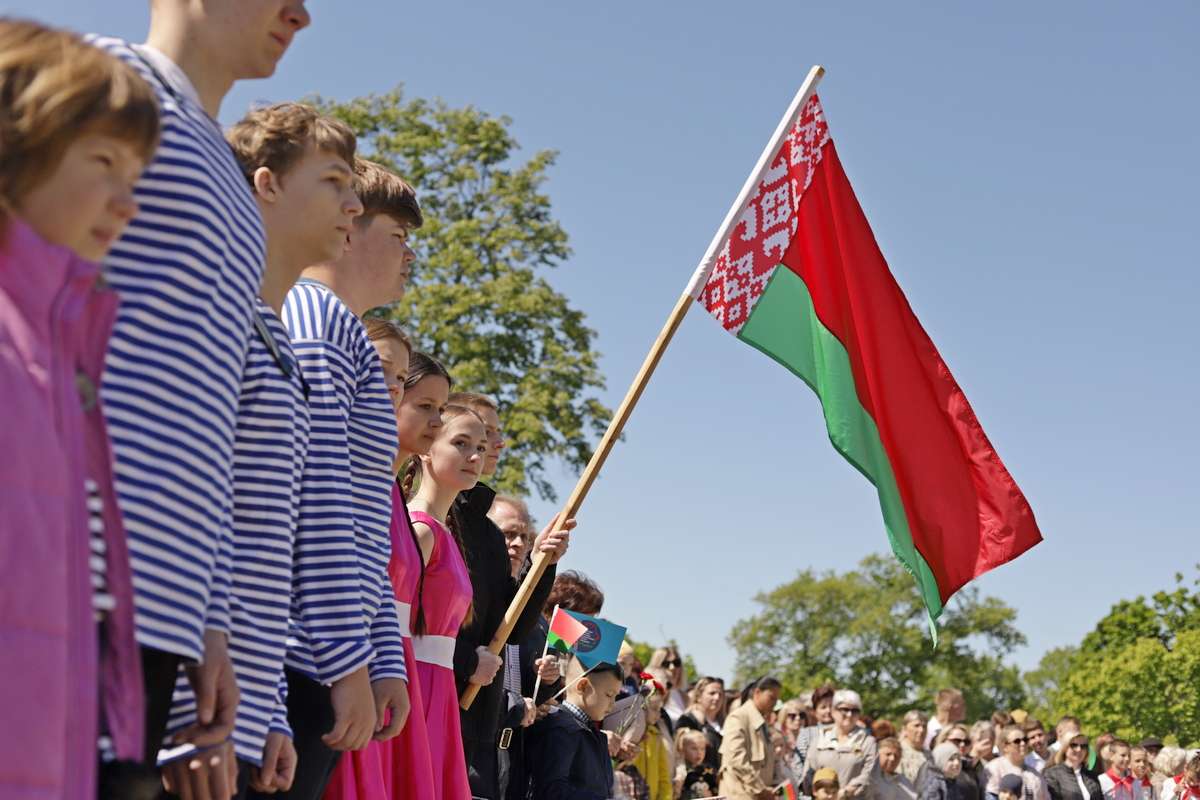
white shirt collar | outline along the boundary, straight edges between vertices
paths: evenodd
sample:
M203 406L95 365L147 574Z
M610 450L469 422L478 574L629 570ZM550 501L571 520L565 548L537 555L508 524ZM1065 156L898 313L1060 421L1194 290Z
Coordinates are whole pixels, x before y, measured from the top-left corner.
M193 84L181 68L167 56L157 49L145 44L136 44L131 47L158 72L168 83L172 89L186 97L203 110L203 105Z

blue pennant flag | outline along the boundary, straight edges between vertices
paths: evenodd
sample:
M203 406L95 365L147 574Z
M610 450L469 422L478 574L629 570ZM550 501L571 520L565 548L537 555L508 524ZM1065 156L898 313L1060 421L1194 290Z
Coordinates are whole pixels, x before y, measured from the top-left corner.
M624 640L627 629L609 622L563 609L566 613L584 625L588 629L570 649L589 670L600 663L616 664L621 645Z

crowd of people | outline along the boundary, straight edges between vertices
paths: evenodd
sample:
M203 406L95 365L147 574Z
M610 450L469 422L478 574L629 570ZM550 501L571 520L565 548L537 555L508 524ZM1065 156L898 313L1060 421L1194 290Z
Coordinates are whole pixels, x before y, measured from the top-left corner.
M1038 720L1003 714L964 728L961 692L940 693L934 718L914 709L896 724L864 717L858 693L829 685L781 703L781 682L765 675L734 694L717 677L688 682L682 654L664 646L643 666L627 645L615 663L590 664L546 649L554 609L599 615L604 595L587 576L555 568L568 548L573 519L535 532L525 503L487 487L505 446L496 399L454 389L450 366L418 351L400 326L367 313L403 298L414 254L407 240L425 222L418 197L403 177L358 156L356 136L344 122L296 102L257 108L225 131L215 122L223 98L236 80L267 77L309 17L302 0L154 0L146 44L70 33L30 22L0 19L0 458L0 796L45 800L265 797L341 800L582 798L644 800L791 795L827 800L1102 800L1187 800L1200 791L1200 761L1151 737L1134 746L1108 736L1091 743L1068 716L1049 735ZM549 562L496 655L491 646L535 554Z

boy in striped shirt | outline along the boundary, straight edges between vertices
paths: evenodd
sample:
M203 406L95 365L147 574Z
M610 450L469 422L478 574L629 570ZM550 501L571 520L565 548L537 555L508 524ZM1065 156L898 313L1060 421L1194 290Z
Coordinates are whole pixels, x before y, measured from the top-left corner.
M118 502L127 527L134 579L137 637L142 650L146 708L146 769L132 781L158 782L154 761L166 727L178 665L185 664L200 701L198 723L179 737L202 747L219 743L231 734L239 696L227 648L232 547L231 518L234 427L256 295L262 282L264 247L261 217L238 165L215 122L222 99L236 80L269 77L296 33L310 22L302 0L153 0L148 43L135 46L119 39L97 38L92 42L133 66L156 91L162 117L163 141L134 191L139 211L105 259L105 278L122 298L106 361L101 393L113 443ZM129 796L131 788L113 789L114 796Z
M309 413L304 382L280 314L287 294L306 266L337 259L362 205L353 189L355 136L346 124L303 105L285 103L254 111L225 134L254 193L266 230L266 266L239 401L233 460L233 564L229 648L241 695L232 743L239 763L237 789L287 790L296 764L285 706L286 686L281 683L292 592L303 610L318 608L328 624L339 609L343 623L360 623L362 617L354 552L331 553L320 574L293 573L293 555L314 543L295 540L302 472L308 448ZM211 771L207 756L176 752L164 769L167 786L178 794L189 781L195 797L204 796L202 787L224 786L231 776L221 768ZM185 678L177 681L170 730L183 729L194 722L196 700Z
M398 446L396 420L377 352L359 318L366 310L401 299L415 255L407 243L408 233L424 221L413 191L406 183L380 166L360 159L356 160L356 188L365 208L346 238L344 258L310 267L287 297L282 316L310 390L311 436L302 487L298 538L320 538L325 547L297 554L296 570L323 569L331 558L327 548L350 549L359 570L358 598L361 610L357 625L341 628L337 639L317 626L328 627L323 614L305 615L294 601L286 665L289 713L298 760L297 776L287 797L319 799L343 751L364 748L372 738L383 741L398 734L408 714L407 676L394 593L389 578L392 469Z

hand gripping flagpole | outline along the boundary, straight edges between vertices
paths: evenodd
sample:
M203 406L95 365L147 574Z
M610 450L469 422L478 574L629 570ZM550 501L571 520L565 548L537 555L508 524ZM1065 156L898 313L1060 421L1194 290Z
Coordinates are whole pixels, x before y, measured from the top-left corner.
M553 531L563 531L566 520L574 518L672 338L694 300L698 299L719 254L739 221L786 136L794 126L825 71L821 66L814 66L810 71L708 248L706 253L655 342L563 509L556 518ZM488 648L489 652L498 655L501 651L547 567L550 555L539 551L533 558L532 565L505 614L501 624ZM463 710L470 708L480 687L471 683L460 698L460 706Z

